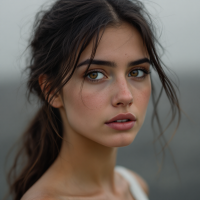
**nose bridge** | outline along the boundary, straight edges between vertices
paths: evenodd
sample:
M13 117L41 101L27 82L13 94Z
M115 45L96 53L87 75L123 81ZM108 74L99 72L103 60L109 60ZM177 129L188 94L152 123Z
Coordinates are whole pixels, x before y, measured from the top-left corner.
M121 76L117 78L116 79L114 85L113 104L116 105L126 105L132 103L133 99L133 98L132 94L131 89L125 77L126 76Z
M125 77L121 76L122 77L119 77L116 81L118 85L118 89L121 90L119 91L125 94L129 94L130 92L130 91L127 81Z

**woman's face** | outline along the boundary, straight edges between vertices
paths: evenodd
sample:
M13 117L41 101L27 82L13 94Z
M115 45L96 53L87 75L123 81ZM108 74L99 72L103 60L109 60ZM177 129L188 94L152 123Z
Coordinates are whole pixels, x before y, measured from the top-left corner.
M136 29L128 24L124 23L120 26L107 28L104 33L99 44L94 58L94 62L90 67L81 90L82 83L84 79L84 75L88 65L88 60L91 55L93 43L90 43L81 55L78 66L69 82L63 87L63 98L64 106L60 108L61 113L64 126L64 130L67 135L76 135L108 147L117 147L129 145L134 139L142 125L145 117L147 107L151 93L151 85L149 73L150 69L150 65L148 61L149 57L140 35ZM124 120L125 122L115 120Z

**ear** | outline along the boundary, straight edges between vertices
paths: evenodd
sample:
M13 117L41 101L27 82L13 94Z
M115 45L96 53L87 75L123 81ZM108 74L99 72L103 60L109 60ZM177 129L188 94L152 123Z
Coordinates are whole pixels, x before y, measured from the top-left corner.
M55 108L59 108L63 106L63 102L60 94L56 94L51 101L52 102L49 102L50 105ZM44 87L46 83L47 77L47 75L43 74L41 74L38 79L39 84L41 89L44 94L45 97L47 92L48 92L49 88L48 83L46 88L45 90L47 91L44 91ZM54 92L53 92L49 95L49 99L51 99L51 96L52 98Z

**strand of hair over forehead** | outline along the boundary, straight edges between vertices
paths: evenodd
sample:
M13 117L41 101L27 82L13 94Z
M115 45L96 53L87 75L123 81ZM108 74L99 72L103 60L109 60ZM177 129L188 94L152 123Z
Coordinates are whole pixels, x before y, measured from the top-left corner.
M74 58L77 56L72 56L73 59L70 58L69 60L69 64L68 61L64 62L68 64L67 65L63 63L65 70L61 70L58 75L59 76L60 74L62 78L60 79L65 79L65 80L61 86L57 88L56 92L58 92L63 86L65 84L69 81L72 76L75 70L75 67L74 67L72 71L70 72L71 69L70 66L75 66L77 65L80 55L85 48L85 47L89 44L84 42L91 40L89 35L87 33L83 34L85 35L83 38L81 32L79 37L79 34L75 37L78 38L78 39L76 43L74 43L75 49L76 50L72 52L72 54L76 54L76 52L79 52L77 58ZM116 24L120 21L119 18L111 5L105 0L101 1L98 1L102 3L103 2L106 4L110 12L110 13L116 22ZM99 40L95 42L97 43L100 41L101 36L100 38L97 37L99 36L96 36L96 39ZM82 43L81 47L79 51L79 45L80 45L82 40L83 40L83 45ZM98 35L100 30L101 29L100 27L98 31L97 31L97 35ZM104 30L106 26L106 24L105 23L104 26ZM97 46L93 49L93 50L97 48ZM59 81L60 80L57 80L57 84ZM63 42L63 45L65 44L65 42ZM65 47L63 46L63 50ZM93 56L94 58L94 54L93 52ZM51 92L50 90L49 94ZM85 2L87 2L86 0ZM73 20L75 20L74 18ZM84 41L83 39L84 37ZM75 40L76 42L76 39Z
M152 67L156 67L156 71L157 71L160 77L162 83L164 87L165 91L169 97L171 96L174 98L169 98L170 103L172 107L172 111L175 115L174 104L177 104L177 98L174 91L173 87L169 87L172 86L167 77L164 79L168 81L163 81L163 77L160 76L160 73L165 74L161 66L160 60L155 52L156 52L154 48L153 47L153 52L155 57L153 59L155 62L159 64L159 67L156 65ZM103 0L107 6L112 16L116 22L120 22L120 19L115 10L116 9L116 5L114 9L111 1L107 0ZM64 79L70 71L70 67L66 67L64 71L60 71L61 74L62 72L62 78ZM143 3L142 3L138 1L134 1L134 3L138 4L138 9L139 7L141 11L145 12ZM66 82L72 77L73 73L75 70L75 68L73 68L73 70L68 77L64 83L68 83ZM76 65L78 61L79 60L74 58L75 59L71 60L71 64ZM120 2L120 4L124 3L127 1L122 1L116 0L115 2L117 6ZM153 28L151 20L149 20L149 25ZM57 89L58 92L61 89L64 84ZM173 116L170 122L172 122L174 118L174 114ZM144 44L146 39L147 38L143 38ZM155 105L157 108L158 101L157 101ZM76 46L76 51L78 50L78 46ZM148 19L150 19L149 15L147 14ZM80 55L81 51L80 52L78 57L79 59ZM153 39L156 40L156 39L154 36ZM76 44L80 44L80 40L79 42ZM59 82L59 80L56 81ZM123 5L119 5L121 6ZM153 36L153 34L151 35ZM152 44L151 46L153 46ZM166 89L167 87L167 91ZM94 57L94 54L93 55ZM89 69L89 66L88 67ZM158 99L159 101L159 98Z
M32 155L27 156L28 161L26 166L27 172L22 170L22 175L19 175L12 183L12 190L19 194L27 190L31 185L35 179L41 177L45 171L54 161L60 150L62 142L62 120L58 109L51 107L49 103L58 92L62 91L62 88L72 76L81 54L91 41L93 42L93 47L91 55L91 59L93 59L104 31L108 25L120 25L123 21L128 22L139 30L145 44L148 50L151 55L150 59L153 67L157 72L166 93L171 104L173 116L171 122L174 118L177 108L179 112L178 102L175 91L170 81L162 68L160 58L155 47L155 43L159 44L154 34L156 33L151 19L142 2L135 0L59 0L49 9L38 14L35 21L32 39L29 46L32 48L32 59L27 67L30 71L28 84L29 92L35 92L39 97L43 96L42 100L43 106L33 121L33 125L30 125L29 129L25 132L28 139L23 147L25 152L32 144L33 149L31 149ZM49 101L45 100L43 93L38 83L38 77L45 73L49 76L45 86L47 90L48 85L47 83L52 81L50 89L47 93L47 100L52 91L54 93ZM155 111L153 114L158 125L165 144L159 141L163 149L166 143L160 123L158 115L156 110L158 101L153 102ZM52 156L50 161L46 152L56 151L55 157ZM30 140L36 136L39 138L39 143L37 139ZM42 114L43 121L39 118ZM156 139L160 139L159 135ZM13 169L17 169L14 165ZM20 187L20 192L17 191ZM131 2L134 3L133 7ZM40 125L41 129L38 128Z

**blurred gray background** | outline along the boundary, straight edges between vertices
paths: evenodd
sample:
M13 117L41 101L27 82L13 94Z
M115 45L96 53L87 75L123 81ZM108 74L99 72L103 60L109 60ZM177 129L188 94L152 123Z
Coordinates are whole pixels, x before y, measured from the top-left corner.
M172 157L167 150L162 171L157 175L158 167L156 158L153 147L153 132L151 126L152 102L149 105L145 122L134 142L129 147L124 147L119 149L117 164L125 166L139 173L148 183L150 190L150 199L159 200L175 200L179 199L184 200L200 200L200 125L199 121L200 117L200 51L200 0L143 0L147 8L151 13L159 34L161 42L166 50L163 59L168 66L175 72L178 77L170 75L175 81L179 85L180 91L179 95L182 108L186 114L182 116L182 120L179 128L170 145L178 169L177 173ZM8 160L7 167L5 164L6 156L9 150L19 137L37 110L37 105L33 104L31 105L26 102L26 76L21 73L25 66L25 56L22 52L25 50L30 33L30 29L36 12L42 4L47 1L41 0L0 0L0 200L5 195L7 188L6 175L9 165L13 160L13 153ZM159 106L159 111L162 121L164 126L168 121L167 115L169 108L166 96L163 96ZM160 82L154 74L152 77L158 89L160 88ZM166 138L170 138L175 122L166 134ZM180 174L180 179L179 181L178 174ZM47 2L53 2L52 0Z

